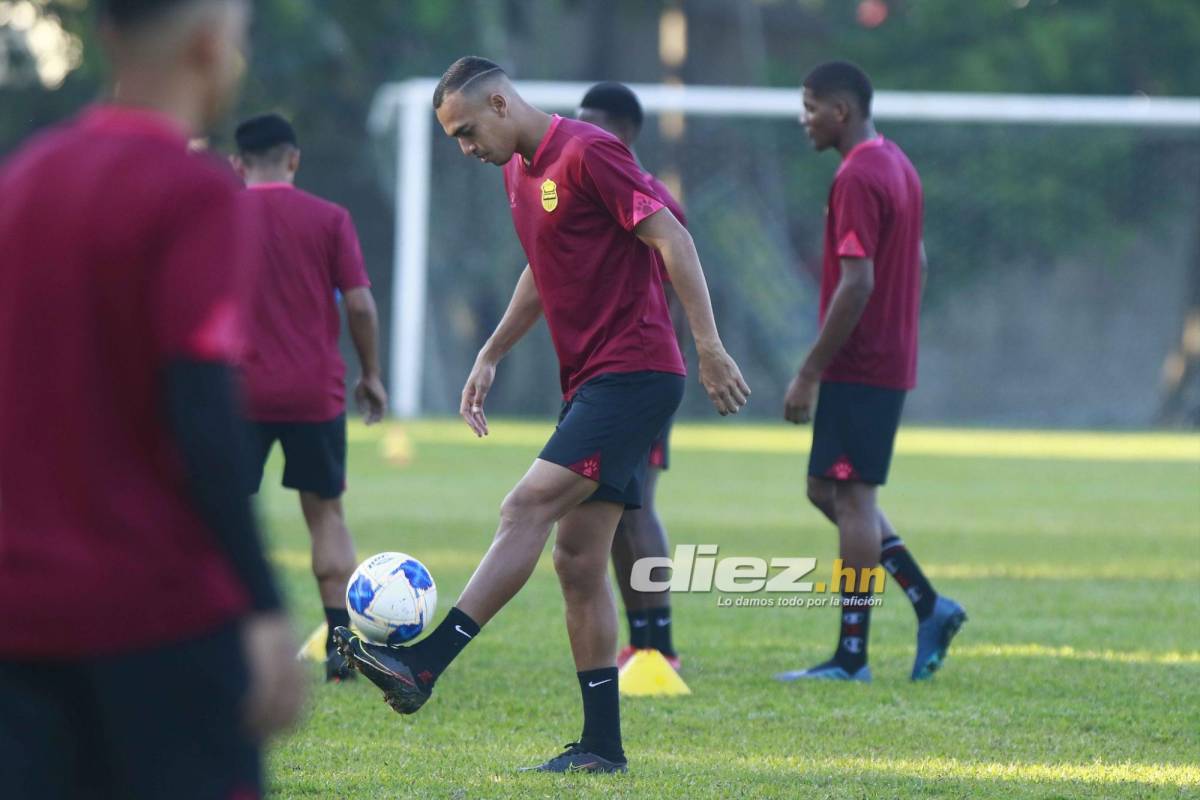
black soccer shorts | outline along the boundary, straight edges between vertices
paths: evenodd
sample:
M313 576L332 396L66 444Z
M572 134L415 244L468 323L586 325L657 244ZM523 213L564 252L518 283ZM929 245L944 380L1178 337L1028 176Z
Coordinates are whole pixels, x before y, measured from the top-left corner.
M856 481L876 485L886 484L906 391L854 383L825 381L820 384L817 408L813 423L813 435L808 474L813 477L843 481Z
M654 371L607 373L586 381L563 406L555 432L538 457L565 467L599 483L599 487L589 500L623 503L627 509L640 508L642 479L648 462L651 446L677 408L682 398L685 381L684 376Z
M293 490L313 493L325 499L339 498L345 489L347 444L346 439L346 418L344 413L330 420L321 422L274 422L250 421L251 435L250 493L257 493L260 487L265 465L275 441L279 441L283 450L285 462L282 485Z

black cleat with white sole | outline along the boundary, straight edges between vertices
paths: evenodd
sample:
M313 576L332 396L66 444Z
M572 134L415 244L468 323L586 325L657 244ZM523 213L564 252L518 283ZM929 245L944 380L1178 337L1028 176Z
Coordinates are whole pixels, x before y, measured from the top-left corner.
M432 694L432 676L424 681L403 658L404 649L365 642L345 627L339 626L334 629L333 638L338 650L354 668L383 691L386 702L395 711L402 714L411 714L420 709Z
M612 761L583 749L577 741L567 744L563 753L537 766L522 768L520 772L541 772L560 773L579 772L602 773L625 773L629 770L627 760Z

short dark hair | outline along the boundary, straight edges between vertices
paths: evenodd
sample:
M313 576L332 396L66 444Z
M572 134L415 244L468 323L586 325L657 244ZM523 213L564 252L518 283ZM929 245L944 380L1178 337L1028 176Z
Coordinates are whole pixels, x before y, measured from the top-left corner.
M632 124L636 130L640 130L644 118L643 109L635 93L627 86L618 82L607 81L596 84L589 89L580 103L580 107L602 111L613 118L626 121Z
M436 86L433 96L433 106L435 110L439 109L444 101L446 95L460 90L469 83L482 76L490 73L507 74L499 65L488 59L477 56L465 56L457 60L446 70Z
M131 28L160 17L177 8L190 4L197 0L99 0L99 16L119 28Z
M818 97L827 98L834 94L843 93L848 94L856 100L863 115L870 118L873 90L870 80L864 71L853 63L842 61L833 61L818 65L809 72L802 85Z
M262 155L282 145L298 146L298 141L292 125L283 117L276 113L266 113L246 119L237 126L235 133L235 139L239 153L243 155Z

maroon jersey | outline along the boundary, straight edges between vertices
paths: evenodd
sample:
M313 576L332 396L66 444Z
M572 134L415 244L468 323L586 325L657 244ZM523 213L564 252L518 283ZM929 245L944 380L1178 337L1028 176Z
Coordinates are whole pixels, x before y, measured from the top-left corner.
M841 258L864 258L874 260L874 290L857 326L822 375L822 380L851 382L905 390L915 387L918 343L918 321L921 297L922 188L915 168L898 146L880 136L856 146L844 158L829 192L820 301L820 319L824 320L841 275Z
M164 366L172 360L232 361L237 344L239 298L235 294L237 186L230 171L205 155L188 154L186 136L167 118L149 111L100 106L42 135L15 153L0 172L0 433L0 657L75 657L120 651L185 639L219 627L248 608L247 593L190 499L182 459L169 432L164 407Z
M253 185L240 195L239 204L246 228L252 286L248 316L246 349L241 364L249 418L260 422L318 422L332 419L345 411L345 365L338 347L341 323L335 292L370 286L353 223L347 210L283 183Z
M611 135L590 124L556 116L529 165L516 153L503 171L516 231L528 258L560 364L560 382L565 400L589 379L603 373L649 371L686 374L669 315L654 250L640 241L632 231L641 221L665 206L624 144Z
M684 227L687 227L687 220L681 205L662 182L647 171L644 175L664 205ZM661 278L664 283L670 283L670 278L660 254L655 252L655 259L659 269Z

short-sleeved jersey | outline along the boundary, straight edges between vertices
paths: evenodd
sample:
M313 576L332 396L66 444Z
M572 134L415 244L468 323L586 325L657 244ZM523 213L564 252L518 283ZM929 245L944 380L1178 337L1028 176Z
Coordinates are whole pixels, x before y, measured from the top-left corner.
M687 219L682 207L664 183L647 171L644 175L663 204L683 226L687 228ZM660 255L655 251L655 259L660 271L661 280L665 283L669 283L670 279Z
M840 258L867 258L874 262L874 290L856 327L823 374L823 380L851 382L907 390L916 385L918 326L921 297L921 256L923 201L921 184L915 168L898 146L881 136L858 145L846 155L833 181L828 200L819 314L823 322L841 275Z
M173 360L232 362L238 343L240 298L236 295L236 185L232 172L207 155L189 153L184 135L166 116L129 108L100 105L32 140L0 168L0 431L0 658L82 657L168 643L215 629L248 609L248 595L210 529L199 518L165 411L164 367Z
M654 250L637 238L633 230L643 220L664 206L626 146L610 134L590 124L555 116L529 165L517 153L503 169L514 225L532 270L554 346L560 362L560 383L565 400L590 377L611 372L658 371L682 375L686 372L671 323Z
M332 419L345 411L345 365L338 347L340 316L335 292L370 286L353 222L345 209L284 183L256 184L240 194L239 205L245 228L249 262L250 297L247 322L247 342L241 366L249 418L260 422L317 422Z

